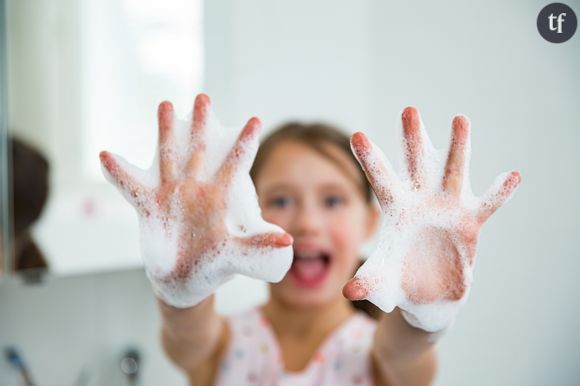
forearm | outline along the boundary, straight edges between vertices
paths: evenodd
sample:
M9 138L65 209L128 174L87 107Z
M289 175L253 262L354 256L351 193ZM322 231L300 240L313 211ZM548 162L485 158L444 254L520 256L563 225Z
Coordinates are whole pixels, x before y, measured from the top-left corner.
M212 295L195 306L187 308L175 308L158 299L162 320L162 329L161 333L163 346L170 359L179 367L187 372L192 370L217 351L224 327L224 320L214 311L214 295Z
M437 337L437 333L430 333L412 326L404 319L398 307L392 313L383 314L378 323L374 339L373 353L374 360L381 374L392 383L399 385L427 385L431 383L434 377L436 369L436 356L434 345Z

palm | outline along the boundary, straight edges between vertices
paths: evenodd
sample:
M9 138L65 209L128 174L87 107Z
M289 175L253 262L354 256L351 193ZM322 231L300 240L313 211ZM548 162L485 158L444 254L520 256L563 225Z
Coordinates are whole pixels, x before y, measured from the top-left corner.
M389 163L378 149L361 133L353 134L352 143L353 150L373 187L385 216L378 247L345 287L345 295L352 299L368 299L387 312L398 306L414 315L415 319L430 318L430 321L415 320L421 326L436 329L449 321L456 309L453 305L464 301L470 285L477 240L481 226L513 193L521 180L520 174L516 171L499 176L494 185L482 199L472 196L467 175L470 151L469 122L465 116L456 116L453 121L451 147L443 168L422 126L418 112L410 106L402 114L408 175L402 179L396 176ZM433 305L447 305L445 309L448 315L433 315Z
M418 224L413 224L416 228L415 238L411 243L403 258L401 285L408 299L415 303L430 303L440 300L446 300L457 301L462 297L466 289L465 283L464 262L471 268L473 261L479 226L471 217L469 210L445 196L439 197L435 194L422 207L414 208L413 212L421 215L414 220L422 222ZM459 219L458 222L442 225L440 220L446 217L450 219Z
M256 210L255 217L250 219L254 225L258 224L259 231L249 235L245 226L240 226L243 230L234 232L227 224L231 217L228 207L234 182L246 178L257 147L257 135L260 123L257 118L250 119L243 129L235 143L217 170L208 173L206 149L206 133L209 110L209 97L200 94L196 99L191 127L187 143L177 144L174 129L173 108L169 102L162 103L159 108L159 126L158 181L150 187L138 176L144 174L107 152L101 152L101 161L107 176L121 191L138 212L141 226L142 251L147 272L159 296L168 303L178 306L188 306L199 302L235 273L241 273L266 280L275 281L282 279L293 257L288 246L293 242L290 236L273 225L265 222ZM244 190L236 193L248 200L255 200L255 191ZM272 259L273 250L279 250L277 258Z

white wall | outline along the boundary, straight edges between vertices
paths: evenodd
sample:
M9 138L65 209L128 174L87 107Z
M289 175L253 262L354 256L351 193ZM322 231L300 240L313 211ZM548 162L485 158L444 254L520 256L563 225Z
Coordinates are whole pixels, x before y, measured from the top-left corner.
M446 2L306 1L281 2L218 0L206 3L206 90L212 97L219 115L226 124L241 124L251 115L260 115L268 128L288 118L329 119L351 130L364 129L395 160L400 156L398 114L405 105L413 104L419 107L434 144L439 147L447 146L451 116L461 111L472 119L473 132L472 185L475 193L481 193L499 172L513 168L521 170L524 182L514 199L495 215L482 232L471 296L452 329L439 343L440 369L437 385L573 385L580 376L577 360L580 356L580 283L576 277L580 272L580 214L579 191L580 139L580 34L561 46L547 43L537 34L535 22L538 11L549 2L529 1ZM84 360L107 364L126 342L138 341L151 358L147 384L184 384L159 353L157 338L157 315L146 280L138 270L115 274L61 279L41 288L22 290L0 286L0 347L12 336L48 385L71 383L41 363L56 356L65 336L74 342L51 367L61 373L76 374ZM263 300L265 292L260 282L237 281L229 285L237 290L220 297L220 308L225 311ZM580 14L580 1L567 3ZM38 333L39 324L50 332ZM65 323L63 315L75 323Z
M9 345L17 347L26 362L37 385L55 386L82 385L79 381L84 376L87 382L84 386L109 385L124 385L119 366L119 358L128 347L138 347L143 359L141 386L170 385L186 385L185 378L170 364L161 351L159 335L160 320L149 284L141 270L114 273L51 279L41 286L25 286L17 280L4 281L0 287L0 346L2 350ZM4 386L22 385L16 375L3 358L0 362L0 384Z
M580 154L580 35L559 46L545 42L536 31L536 16L547 2L536 1L438 2L319 1L267 2L255 1L209 3L209 10L225 16L218 40L227 44L208 48L208 72L214 61L227 76L208 76L208 92L218 97L222 115L240 124L248 115L258 113L269 127L287 118L326 118L343 125L349 130L362 129L370 134L393 160L400 158L399 112L409 103L419 108L435 146L447 147L451 117L462 112L471 118L473 131L472 184L474 192L480 195L500 172L515 168L523 173L523 184L513 200L495 215L482 230L471 298L458 317L456 325L440 343L440 373L437 385L572 385L580 376L577 360L580 356L580 283L576 277L580 272L580 204L578 199ZM580 1L568 3L580 14Z
M471 177L474 193L482 193L498 172L513 168L522 171L523 183L515 197L491 219L482 231L471 298L460 314L455 327L440 343L440 385L577 385L580 374L577 364L580 357L580 283L576 275L580 272L580 204L578 198L580 183L580 77L580 34L561 46L547 43L536 32L536 18L540 9L550 2L539 1L433 2L412 2L378 3L373 13L375 61L373 99L376 132L389 153L396 153L392 120L405 103L418 105L435 144L446 147L451 116L458 112L468 114L473 124ZM580 15L580 1L567 3Z
M293 2L233 1L219 0L206 3L206 51L207 59L206 70L207 90L212 97L219 116L227 123L241 125L253 114L262 118L267 130L286 119L324 119L338 123L351 130L371 126L371 106L373 83L370 71L372 67L372 30L369 26L371 9L368 2L327 1L309 2L303 1Z

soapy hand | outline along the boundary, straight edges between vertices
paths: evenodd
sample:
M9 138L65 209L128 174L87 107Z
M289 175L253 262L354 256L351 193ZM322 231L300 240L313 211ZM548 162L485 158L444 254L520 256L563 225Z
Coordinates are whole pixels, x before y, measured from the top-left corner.
M453 118L451 144L446 162L432 146L416 109L408 106L403 112L402 116L407 172L398 177L378 147L372 144L362 132L355 133L351 139L352 149L364 170L377 196L384 214L384 220L377 248L343 289L344 295L353 300L367 299L386 312L390 312L397 306L401 308L407 321L416 327L433 332L443 330L451 324L459 307L465 302L469 291L479 231L484 222L511 197L522 179L518 171L501 174L482 198L473 197L469 183L468 172L470 152L470 122L465 116L459 115Z
M158 297L169 304L178 307L189 307L198 303L214 291L220 285L238 273L269 281L280 281L289 268L292 260L292 238L279 227L265 222L261 217L256 194L248 173L258 146L259 120L254 117L249 120L231 147L227 147L231 139L224 136L224 130L213 117L208 96L201 94L196 97L192 122L175 121L172 104L166 101L160 104L158 114L159 131L157 156L150 171L143 171L125 162L122 158L103 151L100 156L105 175L135 208L140 219L141 245L146 272Z

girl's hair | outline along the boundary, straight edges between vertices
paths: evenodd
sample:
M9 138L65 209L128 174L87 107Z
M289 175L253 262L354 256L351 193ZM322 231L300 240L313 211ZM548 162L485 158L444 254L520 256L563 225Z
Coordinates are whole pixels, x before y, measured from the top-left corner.
M299 142L309 147L335 164L352 179L354 178L345 170L345 166L342 161L333 155L328 149L328 145L333 145L341 150L351 161L355 165L359 175L358 181L353 181L360 189L366 201L370 204L372 200L373 194L372 189L363 171L351 151L349 137L343 132L335 127L321 123L305 124L294 122L290 122L283 125L269 134L261 144L250 172L251 176L255 184L258 175L270 153L282 142L290 141Z
M324 157L332 162L352 180L359 188L364 198L368 205L372 205L373 197L373 192L364 172L359 165L351 150L349 137L344 132L337 128L326 124L321 123L305 124L297 122L290 122L281 126L272 132L264 139L259 148L252 167L250 171L250 175L254 183L256 183L259 173L273 150L281 143L288 141L298 142L309 147ZM355 166L358 173L358 178L355 178L347 171L343 161L335 156L328 149L329 145L341 150ZM352 302L354 307L363 311L373 318L377 319L382 312L370 302L364 300ZM358 269L363 262L362 258L357 268Z

